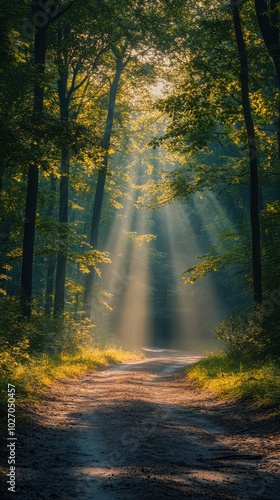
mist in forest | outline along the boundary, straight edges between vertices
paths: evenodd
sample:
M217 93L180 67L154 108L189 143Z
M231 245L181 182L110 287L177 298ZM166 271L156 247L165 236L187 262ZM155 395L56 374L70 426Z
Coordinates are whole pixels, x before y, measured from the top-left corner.
M185 284L182 277L183 273L197 263L196 257L203 254L215 243L215 235L218 230L215 223L215 213L221 218L223 208L212 192L203 197L197 196L183 205L178 202L153 210L135 207L137 195L135 187L129 186L121 209L116 212L109 234L104 245L104 250L110 253L112 264L104 266L101 277L98 281L99 301L94 307L100 324L106 324L109 328L121 341L123 345L187 349L192 351L215 350L219 345L215 337L214 330L226 315L229 309L224 288L217 280L210 276L191 284ZM231 222L224 214L225 226L230 227ZM135 171L136 181L139 174Z

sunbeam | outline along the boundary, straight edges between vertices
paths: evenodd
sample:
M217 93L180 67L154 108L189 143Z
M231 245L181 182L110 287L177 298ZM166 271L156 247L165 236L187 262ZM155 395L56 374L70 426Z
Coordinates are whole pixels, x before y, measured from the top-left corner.
M148 233L148 224L145 213L142 211L136 214L136 230L132 237L131 245L132 247L129 255L127 284L123 301L121 314L119 319L118 330L120 338L128 345L136 345L140 346L147 345L149 332L151 328L150 321L150 305L149 298L150 294L149 273L149 265L148 244L143 236Z
M197 263L196 257L206 252L217 243L217 233L225 228L217 226L222 219L226 228L233 226L215 195L209 192L202 199L198 194L185 206L175 203L159 208L156 213L144 208L136 209L135 204L142 174L141 163L135 160L124 198L123 207L117 211L109 233L103 247L110 255L112 263L108 266L104 266L101 279L98 283L99 291L99 301L95 303L95 318L100 325L105 324L124 345L143 346L159 346L190 349L194 352L206 349L215 349L215 344L213 331L222 318L224 310L216 292L216 285L211 276L188 285L183 283L182 274ZM155 233L158 241L149 243L150 233ZM161 265L155 252L163 259L162 265L166 272L157 270Z
M174 279L176 296L174 302L174 311L171 325L173 330L172 335L172 345L176 346L194 348L201 345L206 340L211 338L211 332L217 323L217 299L215 290L210 278L206 279L203 283L196 283L193 285L185 285L182 280L182 273L188 268L194 265L196 256L201 254L202 250L196 234L186 210L180 204L173 204L161 210L161 217L163 226L167 237L169 249L169 255Z
M148 241L151 236L146 236L149 231L149 221L145 210L136 210L135 205L137 193L136 187L140 173L140 164L136 163L133 168L124 198L123 208L119 209L112 224L111 229L104 245L105 250L110 253L111 262L110 266L104 266L98 286L102 288L99 292L99 302L95 304L95 316L101 325L105 323L107 317L107 325L110 329L124 345L139 346L145 345L149 342L150 322L150 307L149 303L150 289L148 275L149 252L148 247Z

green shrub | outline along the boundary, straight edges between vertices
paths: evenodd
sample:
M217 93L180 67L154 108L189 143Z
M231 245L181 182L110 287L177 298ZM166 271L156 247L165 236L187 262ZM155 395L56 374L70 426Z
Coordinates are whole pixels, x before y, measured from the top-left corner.
M277 310L270 315L266 314L264 308L260 307L251 307L243 311L234 310L232 314L222 322L220 326L216 329L217 338L223 342L225 347L226 352L251 358L269 356L280 356L279 327L279 319Z
M22 361L22 353L42 354L42 353L54 356L66 351L73 354L83 345L92 345L92 331L93 327L88 320L84 320L73 313L63 313L58 317L46 316L43 309L39 307L35 308L30 321L20 315L20 304L17 297L6 297L1 299L0 304L0 346L1 350L11 354Z
M43 353L54 356L66 351L72 354L76 353L82 345L92 345L92 333L93 325L90 324L89 320L76 319L75 316L69 313L64 313L56 318L47 317L43 314L38 314L31 319L32 329L30 339L30 349L33 354L39 353Z

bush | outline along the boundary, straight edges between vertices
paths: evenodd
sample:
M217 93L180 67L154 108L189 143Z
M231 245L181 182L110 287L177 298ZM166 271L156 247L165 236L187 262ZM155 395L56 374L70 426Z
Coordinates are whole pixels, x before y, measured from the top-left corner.
M93 327L88 320L78 320L72 315L68 313L65 313L56 318L46 317L44 314L35 316L31 319L32 331L30 338L30 349L33 354L39 353L43 353L54 356L66 351L70 354L75 354L81 346L86 345L91 346L93 341L91 331Z
M6 298L0 301L0 415L2 410L1 401L6 401L7 382L17 384L17 390L22 400L30 396L32 397L49 386L56 380L62 377L74 377L88 370L129 359L139 359L140 353L125 352L121 347L113 348L109 342L101 348L96 348L96 341L93 335L93 327L88 320L85 320L74 314L64 313L55 318L45 315L42 309L38 308L34 312L30 321L25 320L20 314L19 301L15 298Z
M21 357L22 350L33 354L42 353L54 356L66 351L73 354L83 345L92 345L92 326L89 321L78 318L72 313L64 313L55 318L45 315L43 309L38 308L34 311L30 321L20 315L20 304L18 298L14 297L6 297L0 300L0 346L1 350L11 353L17 358L17 353Z
M279 337L275 333L279 328L279 322L275 316L267 317L261 307L259 308L253 308L251 307L242 312L236 310L227 318L223 322L216 330L217 338L224 343L226 352L247 357L271 355L275 355L279 354Z

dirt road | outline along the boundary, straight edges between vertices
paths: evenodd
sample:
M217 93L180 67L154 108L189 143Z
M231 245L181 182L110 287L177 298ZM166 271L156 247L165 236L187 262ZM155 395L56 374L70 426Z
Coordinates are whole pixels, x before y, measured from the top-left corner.
M280 499L279 462L279 434L275 433L272 440L269 429L265 432L249 417L240 416L235 405L226 405L215 398L195 389L184 375L185 366L197 358L170 351L163 356L159 352L151 354L155 357L138 362L112 367L85 375L77 380L69 380L59 383L53 390L43 406L36 409L33 423L24 428L18 447L16 498L22 499L86 499L107 500L125 499L129 500L162 499L276 499Z

